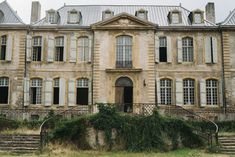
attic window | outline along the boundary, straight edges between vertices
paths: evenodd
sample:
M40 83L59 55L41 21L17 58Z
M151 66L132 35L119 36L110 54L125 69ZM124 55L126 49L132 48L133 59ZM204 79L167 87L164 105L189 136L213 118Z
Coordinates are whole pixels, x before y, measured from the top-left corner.
M198 9L199 10L192 11L189 15L189 20L190 20L192 24L199 24L203 23L204 16L203 18L203 16L204 12Z
M179 13L172 13L172 24L178 24L179 22Z
M194 20L195 24L199 24L202 23L202 18L201 13L195 13L194 16Z
M147 20L148 18L148 14L147 16L148 12L146 10L142 9L138 11L136 11L136 16L141 19Z
M53 24L57 23L57 17L58 19L57 14L58 13L54 10L51 10L47 11L46 15L47 13L47 22L51 24Z
M79 23L80 19L80 15L78 11L74 10L70 11L68 13L68 23L74 24Z
M107 11L103 11L102 20L103 18L103 20L111 17L114 16L114 12L110 10L105 10Z
M168 18L171 24L181 24L182 22L182 15L180 11L176 10L170 12L169 11Z
M0 9L0 22L1 24L4 20L4 14Z

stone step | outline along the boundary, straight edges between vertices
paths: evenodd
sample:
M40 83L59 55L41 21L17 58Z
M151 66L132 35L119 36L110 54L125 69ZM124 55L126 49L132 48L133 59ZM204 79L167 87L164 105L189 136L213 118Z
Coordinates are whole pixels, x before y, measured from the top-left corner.
M221 143L220 141L221 146L235 146L235 142L227 143Z
M1 144L0 142L0 147L32 147L36 148L34 147L38 148L40 145L40 143L35 143L31 144L33 143L26 143L28 144L23 143L25 144L17 143L3 143Z
M0 150L8 151L13 150L33 150L31 151L39 150L39 148L29 147L0 147Z
M223 152L234 152L235 154L235 149L231 148L220 148L220 151Z
M235 151L235 145L230 146L232 145L229 146L221 145L222 150L223 148L228 149L234 149Z
M231 139L233 140L229 139L222 139L224 140L219 140L220 143L234 143L235 141L235 140Z

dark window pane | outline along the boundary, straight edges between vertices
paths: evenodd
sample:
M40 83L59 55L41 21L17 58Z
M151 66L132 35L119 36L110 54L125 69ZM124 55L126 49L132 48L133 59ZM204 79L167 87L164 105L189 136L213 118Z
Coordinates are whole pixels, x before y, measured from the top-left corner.
M54 98L53 96L54 100L53 98L53 104L59 104L59 88L58 87L54 87Z
M77 88L77 102L76 100L77 104L82 105L88 105L88 88Z
M37 61L41 61L41 47L38 47L38 48Z
M2 45L1 48L1 53L0 60L5 60L6 58L6 45Z
M159 48L160 50L160 62L167 62L167 48L165 47L161 47Z
M37 94L36 89L35 87L31 87L31 104L36 104L36 92Z
M8 104L8 87L0 87L0 104Z

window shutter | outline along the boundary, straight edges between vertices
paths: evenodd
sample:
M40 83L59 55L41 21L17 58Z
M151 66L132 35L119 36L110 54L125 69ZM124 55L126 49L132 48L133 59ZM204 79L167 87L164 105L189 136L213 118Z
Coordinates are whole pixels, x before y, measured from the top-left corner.
M26 58L27 56L27 61L31 61L32 49L32 37L29 35L28 34L26 38L27 42L26 49L26 56L27 54Z
M53 80L48 78L48 79L45 80L45 106L51 106L52 105L52 101L53 95L52 96L53 91L52 93L53 84Z
M160 86L160 79L158 77L156 83L157 81L157 104L160 105L161 103L161 99Z
M159 47L159 38L156 34L155 39L155 62L157 62L158 64L159 60L159 54L160 56Z
M72 63L76 63L76 59L77 51L76 53L77 49L77 42L76 37L74 34L72 37L71 35L70 48L70 62Z
M69 79L69 82L68 87L69 85L68 90L68 106L72 106L76 105L75 98L76 98L75 95L75 80L73 79Z
M47 53L48 51L47 58L48 63L49 62L53 62L54 60L55 45L55 41L54 37L49 35L48 38L48 49Z
M24 78L24 106L28 106L30 103L30 97L29 93L30 87L30 82L29 78Z
M67 37L68 36L64 35L64 50L63 57L63 61L66 62L67 58Z
M89 51L88 62L91 62L92 52L92 36L89 36Z
M89 90L88 88L89 92L88 100L89 99L88 101L90 101L87 103L92 105L91 102L92 104L91 100L92 96L92 81L93 80L89 79Z
M60 84L59 88L60 92L59 90L59 104L60 106L64 106L65 104L65 94L66 96L65 92L66 94L65 85L65 79L64 78L60 78L59 86Z
M206 81L203 79L201 79L200 82L200 96L201 106L206 106Z
M6 61L11 61L12 59L13 44L13 37L10 33L7 37L7 41L6 56Z
M176 105L182 106L183 104L183 80L181 79L176 79Z
M43 61L44 57L44 40L42 39L44 39L42 35L41 37L42 42L41 47L41 61Z
M178 56L178 63L182 63L182 40L179 36L177 40Z
M167 62L170 63L172 62L172 56L171 43L171 37L167 36Z
M217 38L216 37L212 37L213 49L213 62L216 63L218 62L218 53L217 42Z
M205 63L211 63L212 62L211 55L211 41L210 37L206 37L205 42Z

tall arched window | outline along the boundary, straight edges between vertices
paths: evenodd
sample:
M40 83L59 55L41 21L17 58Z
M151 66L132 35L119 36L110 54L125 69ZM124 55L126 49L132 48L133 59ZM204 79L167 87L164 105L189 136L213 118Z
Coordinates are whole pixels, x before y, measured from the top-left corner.
M0 77L0 104L8 104L8 95L9 91L8 93L9 87L9 78L5 77Z
M36 78L31 80L30 95L31 104L41 104L42 102L42 79Z
M56 48L55 55L55 61L59 61L60 62L64 60L64 37L56 37L55 40L56 41L55 44L55 50Z
M183 96L184 100L184 105L191 105L195 104L195 81L192 79L184 79L183 82L183 92L184 98Z
M116 39L116 67L119 68L132 68L132 38L131 36L121 35L123 36L118 36Z
M214 79L208 79L210 80L206 80L206 95L207 105L217 105L218 103L218 81Z
M182 41L182 54L183 62L193 62L194 58L194 54L193 50L194 52L193 42L193 38L187 37L185 38L183 38Z
M42 59L42 37L38 36L39 37L33 37L33 46L32 57L32 61L41 61Z
M172 103L172 80L168 79L161 79L160 82L160 93L161 105L171 105Z
M7 41L7 37L8 36L5 35L1 36L1 38L0 45L1 43L0 52L0 60L6 60L6 51Z
M76 104L81 105L88 105L89 97L89 80L85 78L81 78L83 79L78 79L77 82L77 86L76 84L77 89L76 100Z
M89 61L89 41L88 37L82 37L78 38L78 50L80 58L80 61Z

